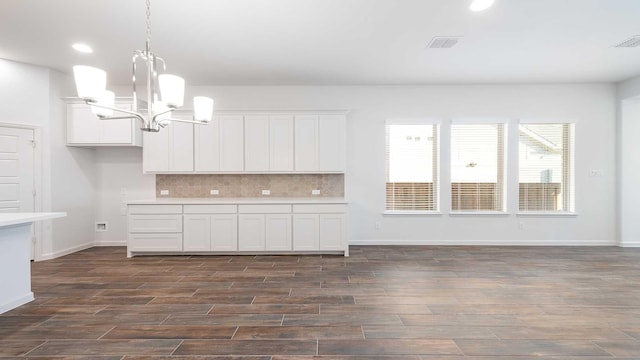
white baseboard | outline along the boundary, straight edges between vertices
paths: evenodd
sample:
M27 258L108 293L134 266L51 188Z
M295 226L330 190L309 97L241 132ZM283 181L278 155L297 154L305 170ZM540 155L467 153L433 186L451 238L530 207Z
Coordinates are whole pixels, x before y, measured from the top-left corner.
M30 292L20 297L3 304L0 304L0 314L1 314L8 311L34 300L34 296L33 292Z
M72 247L58 251L46 254L42 254L40 258L37 260L49 260L74 253L80 251L88 249L94 246L93 242L84 244Z
M624 242L617 244L621 247L640 247L640 241L626 241Z
M617 246L616 242L612 240L473 240L469 239L461 240L414 240L392 239L383 239L381 240L350 240L348 245L438 245L461 246Z
M94 241L93 246L98 247L103 247L122 246L127 246L127 242L126 240L124 241L105 241L95 242Z

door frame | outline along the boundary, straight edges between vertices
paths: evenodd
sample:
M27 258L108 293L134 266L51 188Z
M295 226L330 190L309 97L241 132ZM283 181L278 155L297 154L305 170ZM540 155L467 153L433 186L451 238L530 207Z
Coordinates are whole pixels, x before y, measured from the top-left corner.
M43 204L43 157L42 134L42 130L41 126L34 125L30 124L18 123L0 122L0 127L14 128L19 129L33 130L34 134L34 140L36 145L34 148L34 167L33 171L34 177L34 187L36 191L36 195L34 197L34 212L42 212ZM41 260L43 232L43 222L34 222L34 228L35 242L33 245L33 260L36 261Z

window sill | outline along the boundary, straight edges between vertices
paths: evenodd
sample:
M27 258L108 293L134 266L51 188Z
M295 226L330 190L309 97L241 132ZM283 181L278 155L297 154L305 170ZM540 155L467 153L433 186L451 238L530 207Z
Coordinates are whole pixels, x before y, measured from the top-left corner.
M393 216L398 215L402 215L406 216L407 215L428 216L439 216L443 215L441 212L437 211L402 211L386 210L382 212L384 216L390 215Z
M577 217L579 213L573 212L518 212L515 216L522 217Z
M453 211L449 213L449 215L454 216L508 216L512 214L506 212L492 211Z

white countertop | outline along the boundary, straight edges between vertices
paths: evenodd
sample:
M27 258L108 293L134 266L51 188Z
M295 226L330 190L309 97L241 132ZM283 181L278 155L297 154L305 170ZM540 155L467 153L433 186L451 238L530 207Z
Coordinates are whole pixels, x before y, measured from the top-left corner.
M0 213L0 227L27 223L55 218L64 217L67 215L66 212L41 212L37 213Z
M346 200L343 198L319 197L309 198L294 198L272 197L250 198L236 198L214 197L208 198L160 198L144 200L134 200L126 202L130 205L158 205L162 204L181 205L214 204L347 204Z

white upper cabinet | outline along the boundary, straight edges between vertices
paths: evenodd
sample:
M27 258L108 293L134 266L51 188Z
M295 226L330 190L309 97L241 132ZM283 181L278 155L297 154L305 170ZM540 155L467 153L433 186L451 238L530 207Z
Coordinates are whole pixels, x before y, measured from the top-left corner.
M293 156L294 152L293 141L294 137L293 128L293 116L245 116L244 140L245 148L245 171L250 172L289 172L293 171Z
M345 167L346 130L345 127L346 119L345 115L302 115L295 117L295 170L303 172L345 172Z
M318 115L300 115L295 117L295 171L314 171L318 170Z
M195 172L242 172L244 169L244 123L243 116L215 116L208 125L195 125Z
M144 132L143 163L143 172L194 172L194 125L189 123L173 122L158 132Z
M318 170L322 172L345 172L345 145L346 141L345 126L345 115L320 115L318 123Z
M144 172L247 173L343 173L345 169L346 136L345 132L346 116L342 114L290 114L218 115L207 125L195 125L175 122L158 133L144 134Z
M138 121L134 119L100 120L96 115L92 113L90 106L83 103L69 103L67 106L67 145L72 146L142 146L142 137ZM127 103L119 103L115 106L127 110L131 110L131 105ZM114 113L114 116L125 115L123 114Z
M273 172L289 172L294 170L294 120L293 116L282 115L284 116L269 116L269 170Z
M245 171L269 171L269 164L270 156L269 149L270 145L269 140L269 116L244 116L244 131Z

